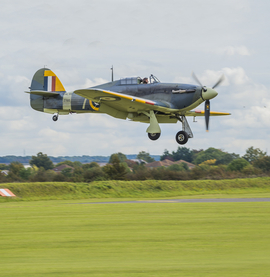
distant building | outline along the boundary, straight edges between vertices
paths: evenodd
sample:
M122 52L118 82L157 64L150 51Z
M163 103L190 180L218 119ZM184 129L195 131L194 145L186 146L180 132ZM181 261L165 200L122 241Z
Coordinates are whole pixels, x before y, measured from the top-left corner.
M187 164L188 168L191 169L195 167L195 165L191 163L187 162L183 160L181 160L174 162L168 159L166 159L162 161L157 161L150 163L146 164L145 167L150 168L164 167L168 167L174 164L179 164L183 163Z
M147 162L145 160L141 159L132 159L130 160L139 164L147 164Z
M191 169L196 167L197 166L184 160L180 160L173 163L178 164L184 163L187 164L188 168Z
M167 159L166 159L162 161L157 161L150 163L146 164L145 167L150 168L155 168L160 167L164 166L162 167L167 167L175 163Z
M9 172L9 170L2 170L1 173L7 176Z

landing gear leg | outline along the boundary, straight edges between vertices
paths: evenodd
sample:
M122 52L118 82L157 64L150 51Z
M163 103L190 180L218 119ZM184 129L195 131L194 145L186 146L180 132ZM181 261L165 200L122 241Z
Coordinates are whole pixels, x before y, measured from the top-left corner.
M178 119L181 123L182 121L182 128L183 130L178 132L176 135L176 139L177 143L182 144L188 143L187 142L189 138L193 138L193 134L187 120L185 116L183 115L184 116L179 116Z
M58 119L58 114L54 114L52 118L54 120L52 121L57 121Z
M157 140L160 136L161 132L161 130L158 123L157 119L153 110L150 110L149 113L145 112L141 112L143 113L147 116L148 116L150 120L150 124L146 131L148 134L149 139L153 140Z

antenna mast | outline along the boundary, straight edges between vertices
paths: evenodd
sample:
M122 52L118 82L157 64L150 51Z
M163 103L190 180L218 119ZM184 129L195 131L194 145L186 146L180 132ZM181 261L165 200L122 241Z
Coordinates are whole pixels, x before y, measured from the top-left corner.
M113 66L112 64L111 71L112 69L112 74L111 78L112 82L114 81L113 72Z

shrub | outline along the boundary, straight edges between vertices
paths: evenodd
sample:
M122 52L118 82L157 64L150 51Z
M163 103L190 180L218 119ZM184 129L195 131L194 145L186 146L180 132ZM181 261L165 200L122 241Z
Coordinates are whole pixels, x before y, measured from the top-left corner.
M246 160L242 158L238 158L238 159L233 160L227 167L228 170L233 171L240 171L245 167L249 165L249 162Z
M260 169L264 172L270 172L270 156L265 156L263 157L258 159L254 161L254 165L255 167Z

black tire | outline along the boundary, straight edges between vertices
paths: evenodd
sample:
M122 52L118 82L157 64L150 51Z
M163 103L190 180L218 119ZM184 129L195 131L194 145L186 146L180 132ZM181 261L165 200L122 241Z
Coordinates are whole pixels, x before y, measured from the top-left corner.
M58 116L56 115L55 115L52 117L53 121L57 121L58 120Z
M183 144L187 143L188 139L188 134L184 131L179 131L176 135L176 140L178 144Z
M148 133L148 135L149 139L153 140L157 140L160 136L160 133Z

